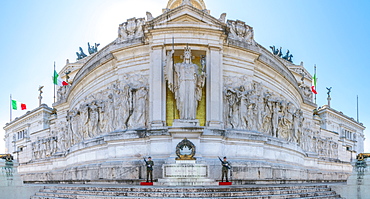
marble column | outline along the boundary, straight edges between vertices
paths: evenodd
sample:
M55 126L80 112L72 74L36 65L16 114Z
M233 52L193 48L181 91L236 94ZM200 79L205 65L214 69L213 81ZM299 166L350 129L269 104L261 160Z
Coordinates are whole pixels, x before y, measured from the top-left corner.
M207 72L208 76L207 81L207 125L212 128L222 128L223 124L223 118L222 114L223 110L223 81L222 74L223 70L222 57L221 48L217 47L209 47L207 58Z
M151 52L150 79L149 100L150 104L149 109L149 116L150 124L151 128L157 128L165 126L165 104L166 100L165 95L165 83L163 71L163 60L164 46L153 46Z

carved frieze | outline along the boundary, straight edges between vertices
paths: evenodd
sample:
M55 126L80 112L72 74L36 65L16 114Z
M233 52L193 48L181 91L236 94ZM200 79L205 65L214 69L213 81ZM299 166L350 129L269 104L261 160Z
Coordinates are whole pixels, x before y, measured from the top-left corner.
M50 157L56 153L57 151L57 137L49 137L45 138L39 139L31 144L32 148L32 159L35 160L40 159L44 159Z
M147 77L141 74L129 75L123 75L121 80L115 82L105 89L86 97L81 103L68 110L65 122L58 123L56 130L58 132L58 144L60 151L64 151L76 144L86 139L93 138L105 133L109 133L115 131L123 131L129 129L138 129L147 127L148 117L148 86Z
M247 81L247 77L244 76L240 77L226 77L224 81L225 82L224 95L226 115L225 113L226 128L239 129L262 132L268 135L286 140L290 142L300 143L303 138L303 121L304 123L303 111L290 102L268 90L263 88L263 84L254 82L252 83Z
M317 153L320 156L338 159L338 143L330 138L321 138L319 132L314 132L310 121L306 121L303 111L292 103L280 96L264 88L261 83L250 82L245 75L240 77L224 77L225 86L224 90L225 110L225 115L226 127L232 129L237 129L255 131L259 132L294 143L297 143L303 150Z

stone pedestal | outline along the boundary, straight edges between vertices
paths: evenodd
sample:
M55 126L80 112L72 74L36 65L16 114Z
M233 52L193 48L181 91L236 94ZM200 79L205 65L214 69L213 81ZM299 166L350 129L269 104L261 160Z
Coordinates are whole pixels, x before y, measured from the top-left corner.
M232 182L219 182L219 185L222 186L231 186L232 184Z
M17 171L18 163L16 162L6 162L5 160L1 159L0 160L0 193L8 199L13 199L30 198L30 196L36 193L42 186L30 186L24 185L22 180L20 176Z
M1 168L0 175L0 186L22 186L23 184L22 180L17 171L17 169L18 163L14 162L7 162L4 160L0 159L0 170Z
M331 186L333 190L334 190L344 198L347 199L365 199L369 198L370 194L370 159L368 158L363 161L359 161L355 160L356 161L352 162L353 170L351 175L348 179L346 184L342 185L335 186Z
M140 185L143 186L153 186L153 182L141 182Z
M199 121L198 119L192 120L187 120L175 119L173 122L173 127L199 127Z
M209 179L209 172L208 165L202 164L197 164L195 160L179 160L174 164L164 164L162 168L163 168L163 179L158 179L158 183L155 183L155 185L170 186L204 186L217 185L214 179Z

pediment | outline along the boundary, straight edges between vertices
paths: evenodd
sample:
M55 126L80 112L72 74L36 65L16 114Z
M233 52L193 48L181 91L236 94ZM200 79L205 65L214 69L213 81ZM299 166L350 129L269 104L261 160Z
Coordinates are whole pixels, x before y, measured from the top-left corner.
M169 21L167 22L170 23L186 22L191 23L207 23L206 21L202 21L201 19L195 17L188 14L183 14L185 15L182 15L176 18Z
M227 24L223 23L214 17L210 15L207 11L203 11L191 6L187 5L183 5L171 10L166 11L166 12L152 20L150 22L152 26L167 24L175 24L188 23L201 24L215 26L222 26Z

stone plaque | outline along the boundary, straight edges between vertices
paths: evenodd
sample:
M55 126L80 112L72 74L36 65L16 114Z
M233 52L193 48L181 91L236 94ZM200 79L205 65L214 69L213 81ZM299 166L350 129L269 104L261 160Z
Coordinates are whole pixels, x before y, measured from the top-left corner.
M167 164L169 165L164 165L164 177L167 178L204 178L208 177L208 169L206 165L200 164Z

